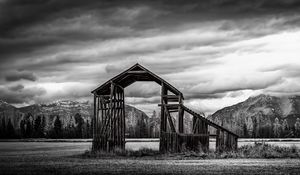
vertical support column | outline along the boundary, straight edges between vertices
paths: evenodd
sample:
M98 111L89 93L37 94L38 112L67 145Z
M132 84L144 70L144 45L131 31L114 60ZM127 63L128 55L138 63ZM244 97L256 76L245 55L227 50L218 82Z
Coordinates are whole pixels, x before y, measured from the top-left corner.
M221 130L217 129L216 134L216 152L220 152L220 131Z
M122 115L121 113L122 117L122 122L121 126L122 130L122 147L124 148L121 148L125 150L125 131L126 127L125 122L125 101L124 90L123 88L122 95Z
M119 105L120 107L119 92L119 87L118 87L116 95L116 143L119 149L120 147L120 125L119 120L120 122L120 109Z
M96 140L96 124L97 126L96 121L96 111L99 109L96 109L96 93L94 93L94 110L93 121L92 125L93 123L93 140L92 149L93 151L96 150L96 146L97 148L96 143L97 145Z
M113 104L114 88L114 84L115 83L111 82L110 92L110 96L109 111L109 115L108 115L110 123L109 121L109 138L107 144L107 152L112 151L112 146L113 134L112 132L114 128L113 127L113 112L114 112L113 108Z
M101 120L102 116L103 115L99 116L99 113L100 109L102 113L101 100L101 96L97 96L96 99L96 107L97 105L96 109L97 107L96 114L96 124L97 122L96 131L96 136L100 146L100 131L99 131L102 126L103 125Z
M183 119L184 115L184 111L182 107L183 103L182 96L181 94L179 97L179 105L178 109L179 107L178 118L178 131L179 133L183 133L184 131L184 123Z
M165 109L164 104L168 104L167 103L166 99L165 101L163 97L165 95L167 95L167 89L166 89L164 84L162 84L161 89L161 105L162 103L161 110L161 131L166 132L167 130L167 118L165 114Z
M115 87L115 92L116 96L115 101L115 111L116 109L115 116L115 142L117 147L121 149L125 149L125 120L124 95L124 90L121 86L117 85Z
M166 104L166 101L165 101L163 96L166 95L167 95L167 89L166 89L164 84L162 82L161 89L161 116L160 133L160 152L165 152L166 150L165 136L165 134L167 130L167 118L165 114L165 108L164 104Z
M234 136L234 150L237 150L238 148L238 137Z

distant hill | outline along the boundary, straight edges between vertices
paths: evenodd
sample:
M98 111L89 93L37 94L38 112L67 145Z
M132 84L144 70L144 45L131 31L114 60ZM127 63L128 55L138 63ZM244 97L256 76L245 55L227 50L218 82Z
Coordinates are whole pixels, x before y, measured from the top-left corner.
M289 96L277 97L263 94L258 96L249 98L243 102L237 104L232 106L226 107L217 111L207 118L231 130L239 135L243 137L299 137L300 127L300 120L296 118L300 118L300 96Z
M86 102L82 102L66 100L62 100L44 104L35 104L23 107L18 108L3 101L0 101L0 130L2 133L0 136L3 135L3 128L8 125L9 121L12 125L16 134L20 137L22 137L22 132L26 132L27 126L30 126L32 131L27 131L33 133L34 131L35 120L40 116L44 120L43 127L44 133L50 132L50 130L54 128L55 120L58 115L64 132L71 132L70 129L76 130L76 128L79 124L82 129L81 137L91 137L91 124L93 113L92 103ZM127 137L149 137L151 131L149 129L150 118L142 111L132 106L125 105L126 129ZM34 136L30 134L25 137L31 137ZM68 134L68 137L72 137L72 135Z

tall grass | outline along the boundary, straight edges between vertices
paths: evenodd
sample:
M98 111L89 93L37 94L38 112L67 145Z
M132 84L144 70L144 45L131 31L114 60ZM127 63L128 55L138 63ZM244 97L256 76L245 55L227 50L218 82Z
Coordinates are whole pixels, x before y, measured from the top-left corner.
M266 144L255 144L253 145L246 145L239 148L235 151L226 151L219 153L212 151L207 152L199 151L201 152L186 151L179 153L169 153L161 154L157 151L147 148L143 148L138 151L117 149L110 153L98 151L97 152L87 151L83 154L83 157L103 158L104 157L145 157L145 156L158 158L165 159L171 158L176 159L213 159L236 158L300 158L300 149L295 146L287 147L283 147Z
M122 157L139 157L152 156L156 156L160 155L159 151L157 151L147 148L143 148L135 151L133 150L128 150L116 149L112 152L96 151L92 151L88 150L82 155L85 157L97 158L106 157L113 157L117 156Z
M252 145L245 145L239 148L235 151L225 151L221 153L210 152L207 154L207 158L300 158L300 149L293 145L294 146L287 147L283 147L266 144L256 144Z

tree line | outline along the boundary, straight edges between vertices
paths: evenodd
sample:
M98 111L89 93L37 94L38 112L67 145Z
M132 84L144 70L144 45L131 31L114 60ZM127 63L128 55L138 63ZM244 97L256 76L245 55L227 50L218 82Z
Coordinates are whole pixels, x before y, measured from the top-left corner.
M293 125L289 125L288 121L286 119L279 121L279 119L275 117L274 123L266 123L268 124L262 126L258 126L258 123L255 117L252 122L253 122L253 125L252 130L248 131L250 130L247 127L246 123L244 123L243 128L243 137L248 138L300 138L300 120L298 117L296 120L294 124Z
M0 134L0 138L4 139L19 138L51 138L55 139L64 138L92 138L92 122L88 120L85 121L79 113L76 113L74 117L75 122L69 122L65 128L60 116L58 115L50 117L50 118L54 117L54 120L52 124L47 124L46 117L43 115L39 115L34 118L32 114L28 113L19 123L19 128L15 128L12 123L11 119L5 120L5 117L2 118L1 125Z

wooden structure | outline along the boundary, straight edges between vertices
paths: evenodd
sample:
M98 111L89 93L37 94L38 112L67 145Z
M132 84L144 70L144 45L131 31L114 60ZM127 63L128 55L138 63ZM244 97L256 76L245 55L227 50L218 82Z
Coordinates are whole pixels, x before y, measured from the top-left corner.
M184 96L181 92L170 84L161 78L139 64L135 64L134 66L116 76L92 91L94 95L93 141L92 149L95 151L113 151L117 148L120 149L125 149L125 115L124 88L137 81L153 81L161 85L161 104L158 105L161 107L160 126L160 152L179 152L187 150L200 151L207 151L209 148L209 136L216 136L216 151L232 150L237 148L237 135L196 113L183 105ZM193 132L189 134L184 133L184 113L188 113L193 116ZM209 133L209 127L214 127L217 132L213 135ZM177 113L177 127L171 114Z

